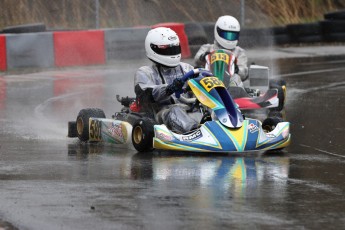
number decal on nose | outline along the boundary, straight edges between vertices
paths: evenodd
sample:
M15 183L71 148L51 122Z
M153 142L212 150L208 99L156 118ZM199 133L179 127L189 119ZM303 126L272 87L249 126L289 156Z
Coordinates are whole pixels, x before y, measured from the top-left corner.
M225 87L222 81L221 82L218 78L214 77L206 77L204 78L200 81L202 85L208 92L212 90L213 88L218 87Z

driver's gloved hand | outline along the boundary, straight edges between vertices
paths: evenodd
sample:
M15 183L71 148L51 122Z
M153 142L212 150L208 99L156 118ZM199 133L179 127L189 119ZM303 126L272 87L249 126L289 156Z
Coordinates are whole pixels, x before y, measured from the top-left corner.
M202 62L205 62L206 61L206 57L209 53L210 55L210 52L206 52L204 53L199 56L199 60Z
M175 92L181 91L184 84L184 82L179 78L175 78L173 82L166 87L166 91L169 95L174 93Z
M213 76L212 72L206 69L200 68L199 67L199 72L202 76L206 77L207 76Z

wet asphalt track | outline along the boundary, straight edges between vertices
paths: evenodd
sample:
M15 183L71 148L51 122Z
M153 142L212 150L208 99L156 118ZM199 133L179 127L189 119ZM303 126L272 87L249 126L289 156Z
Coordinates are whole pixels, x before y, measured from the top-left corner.
M74 120L79 110L86 107L98 107L104 109L107 116L120 109L120 105L115 101L115 94L132 96L134 70L145 62L130 66L125 63L120 65L56 71L46 71L30 74L12 74L0 78L0 220L0 228L39 229L254 229L342 229L345 225L345 150L345 103L345 57L332 58L297 59L280 61L271 67L273 72L287 82L288 96L286 119L291 122L292 144L282 152L240 155L210 154L161 153L139 154L128 146L92 145L80 144L77 140L67 139L67 121ZM257 64L273 64L258 60Z

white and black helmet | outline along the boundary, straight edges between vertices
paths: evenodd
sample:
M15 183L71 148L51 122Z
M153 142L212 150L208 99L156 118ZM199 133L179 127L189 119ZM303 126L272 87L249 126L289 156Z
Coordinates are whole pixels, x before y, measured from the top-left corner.
M169 67L173 67L177 66L180 62L181 58L181 52L180 41L178 36L172 29L163 27L158 27L149 31L146 37L145 42L145 48L147 57L151 60L155 62Z
M237 19L231 16L226 15L224 16L219 17L215 25L214 31L215 39L221 46L227 49L234 49L236 46L238 42L240 30L240 25Z

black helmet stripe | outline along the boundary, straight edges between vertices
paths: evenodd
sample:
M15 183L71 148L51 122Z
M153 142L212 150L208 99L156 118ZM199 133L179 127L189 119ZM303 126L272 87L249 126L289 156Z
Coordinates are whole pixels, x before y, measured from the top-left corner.
M160 55L176 55L181 54L181 49L180 44L176 45L156 45L151 43L150 46L152 50L156 53Z

